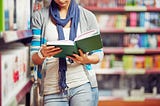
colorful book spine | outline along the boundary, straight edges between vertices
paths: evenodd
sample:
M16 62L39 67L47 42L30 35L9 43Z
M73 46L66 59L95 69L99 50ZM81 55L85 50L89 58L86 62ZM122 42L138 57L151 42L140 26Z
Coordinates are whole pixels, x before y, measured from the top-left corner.
M139 15L139 25L140 27L144 27L145 25L145 13L144 12L140 12Z
M134 62L133 64L134 58L134 56L132 55L125 55L122 57L123 65L124 70L132 69L134 66Z
M146 56L145 59L145 69L150 69L154 67L153 65L154 63L153 64L154 60L153 62L153 56Z
M155 55L154 58L154 68L160 69L160 55Z
M4 19L4 13L3 0L0 0L0 18L1 16L0 23L0 32L4 31L4 21L5 17Z
M126 6L133 6L133 0L127 0L126 2Z
M148 48L149 46L148 38L148 34L142 34L144 35L140 35L139 42L139 46L141 47Z
M130 26L132 27L136 27L137 25L137 13L135 12L131 12L130 15Z

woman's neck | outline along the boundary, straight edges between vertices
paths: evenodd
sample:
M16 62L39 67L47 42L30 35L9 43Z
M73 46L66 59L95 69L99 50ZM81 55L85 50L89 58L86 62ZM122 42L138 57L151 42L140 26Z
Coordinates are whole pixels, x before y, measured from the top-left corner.
M61 19L65 19L68 12L69 6L71 4L69 4L63 7L59 7L59 11Z
M61 19L65 19L67 15L68 11L68 9L60 9L59 11L60 17Z

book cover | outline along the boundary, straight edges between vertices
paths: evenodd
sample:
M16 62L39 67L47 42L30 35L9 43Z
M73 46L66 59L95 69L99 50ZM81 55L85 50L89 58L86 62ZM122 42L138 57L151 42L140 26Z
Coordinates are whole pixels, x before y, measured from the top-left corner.
M102 45L102 41L100 35L100 33L97 33L96 30L91 30L89 31L88 31L76 37L74 41L68 40L62 40L47 42L47 46L56 46L61 48L62 50L62 52L54 56L55 57L61 57L72 56L72 54L76 54L80 53L78 51L78 49L81 49L84 53L89 52L93 50L101 49L103 47Z

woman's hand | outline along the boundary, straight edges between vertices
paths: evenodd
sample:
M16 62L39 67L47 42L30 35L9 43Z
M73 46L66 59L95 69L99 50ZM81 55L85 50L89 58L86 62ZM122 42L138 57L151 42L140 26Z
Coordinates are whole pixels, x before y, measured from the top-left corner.
M40 50L39 52L41 52L41 53L44 58L39 57L38 53L36 53L32 55L32 59L33 63L38 65L41 64L42 64L46 57L50 57L55 55L61 52L63 50L59 48L54 46L49 46L43 45Z
M58 47L52 46L48 46L44 45L41 47L41 51L40 51L44 58L45 57L50 57L55 55L61 52L63 50Z
M90 55L84 54L82 50L79 49L79 55L77 54L73 54L73 56L66 56L71 59L77 63L82 64L94 64L98 63L99 59L100 58L96 55Z

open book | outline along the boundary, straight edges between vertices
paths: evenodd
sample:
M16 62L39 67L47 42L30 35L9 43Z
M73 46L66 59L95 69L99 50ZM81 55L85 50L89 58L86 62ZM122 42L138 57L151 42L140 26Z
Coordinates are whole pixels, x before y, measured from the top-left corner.
M100 32L99 34L96 30L90 30L76 37L74 41L68 40L63 40L53 41L47 42L47 46L53 46L60 47L62 50L62 52L54 56L55 57L61 57L72 56L72 54L79 54L78 49L81 49L84 53L89 52L93 50L101 49L103 47L102 45L102 41L100 36Z

